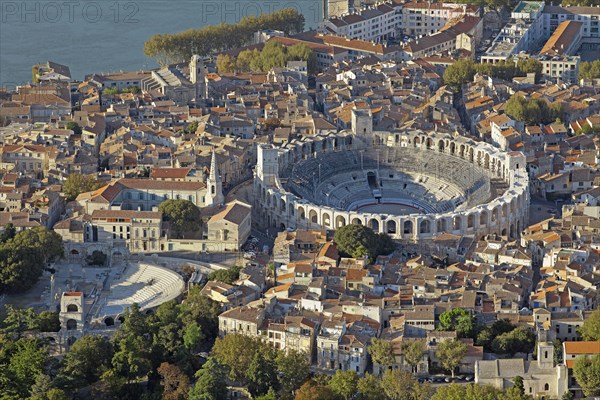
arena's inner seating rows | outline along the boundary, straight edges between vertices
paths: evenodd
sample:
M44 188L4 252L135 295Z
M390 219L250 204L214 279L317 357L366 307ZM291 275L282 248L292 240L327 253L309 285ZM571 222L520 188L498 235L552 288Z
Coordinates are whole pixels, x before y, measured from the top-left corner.
M373 199L375 190L368 185L367 174L377 175L377 190L381 191L382 202L415 202L415 206L426 212L446 212L462 207L471 207L490 199L491 190L489 173L458 157L440 153L434 150L420 150L412 148L376 147L363 150L321 153L315 158L300 161L293 166L287 182L287 189L299 196L317 204L348 210L354 209L363 199Z

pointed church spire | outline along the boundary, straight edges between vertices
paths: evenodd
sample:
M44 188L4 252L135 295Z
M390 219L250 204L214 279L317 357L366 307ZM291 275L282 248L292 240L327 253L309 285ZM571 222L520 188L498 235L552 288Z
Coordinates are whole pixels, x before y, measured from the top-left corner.
M209 175L207 181L206 205L216 205L224 203L224 197L222 191L222 183L220 175L218 171L216 153L213 148L212 155Z

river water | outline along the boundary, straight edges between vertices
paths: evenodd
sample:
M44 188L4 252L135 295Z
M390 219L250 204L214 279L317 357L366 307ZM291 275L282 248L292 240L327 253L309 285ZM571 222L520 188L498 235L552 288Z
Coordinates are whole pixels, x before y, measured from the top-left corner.
M287 7L295 7L305 15L307 28L317 26L321 18L322 8L320 0L265 0L261 1L205 0L58 0L0 0L0 86L12 86L31 81L31 65L49 60L69 66L74 79L81 79L89 73L150 68L157 66L153 60L144 57L143 44L151 35L159 33L172 33L222 22L230 23L237 22L242 16L270 12Z

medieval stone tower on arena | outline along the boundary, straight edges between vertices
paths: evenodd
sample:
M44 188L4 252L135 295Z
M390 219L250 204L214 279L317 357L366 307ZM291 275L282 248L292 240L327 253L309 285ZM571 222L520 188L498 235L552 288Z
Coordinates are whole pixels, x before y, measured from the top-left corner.
M64 292L61 298L60 305L60 310L59 317L61 325L61 330L66 330L70 331L83 329L84 325L84 298L82 292Z
M206 97L206 90L205 75L203 59L197 55L193 55L190 62L189 67L190 82L195 86L195 97L196 101Z
M222 190L222 182L221 177L218 170L217 163L216 154L213 149L210 169L210 173L207 179L206 183L207 189L206 196L205 200L207 205L219 205L224 202L224 198Z

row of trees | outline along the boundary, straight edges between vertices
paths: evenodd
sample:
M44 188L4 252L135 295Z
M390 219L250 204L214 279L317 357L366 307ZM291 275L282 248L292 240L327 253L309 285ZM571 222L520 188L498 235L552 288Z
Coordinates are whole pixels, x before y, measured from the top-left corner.
M525 99L525 97L518 95L513 95L506 103L504 111L509 116L518 121L523 122L528 125L548 124L562 119L564 114L561 103L558 102L550 103L542 99Z
M396 247L390 236L384 233L375 234L372 229L363 225L354 224L350 224L336 230L334 236L334 240L340 253L344 256L358 258L367 256L370 260L374 260L380 255L387 255L393 252Z
M354 371L339 371L332 377L318 376L304 383L296 394L295 400L347 400L351 399L366 400L532 400L532 397L524 394L523 385L519 385L519 380L515 378L515 384L510 389L502 390L486 385L472 384L462 385L454 384L433 388L427 383L419 383L412 374L398 370L387 370L381 378L368 374L360 379Z
M579 77L582 79L600 79L600 60L595 60L588 62L581 62L579 68ZM589 1L595 1L591 0Z
M234 58L227 54L220 54L217 58L217 68L220 73L243 72L266 72L275 67L284 67L288 61L306 61L309 72L315 72L317 64L314 52L306 44L298 44L287 47L276 41L269 41L261 51L257 49L251 50L245 50L241 52Z
M258 16L245 16L236 24L223 24L208 26L201 29L190 29L186 31L174 34L159 34L153 36L144 43L144 52L147 57L156 59L157 63L162 66L187 60L194 54L204 56L247 45L252 39L254 32L267 29L284 31L286 36L304 31L305 17L293 8L287 8L268 14L262 14Z
M483 63L476 63L472 60L468 59L461 59L446 68L443 77L444 83L456 90L460 90L462 86L472 81L476 73L487 75L497 79L510 80L515 77L521 76L525 76L529 73L535 73L538 78L541 74L543 67L541 63L534 59L519 60L518 62L509 61L503 61L495 64Z
M457 339L441 342L437 347L436 352L436 356L440 361L443 368L451 373L453 377L457 368L464 357L467 353L468 347L465 343ZM391 369L396 362L394 356L392 343L388 341L380 339L373 339L368 350L373 363L379 365L385 369ZM414 340L412 341L403 342L402 347L402 352L404 359L412 368L415 373L418 365L422 360L427 351L424 340Z
M0 237L0 294L25 291L31 288L37 282L43 271L47 262L53 259L63 257L64 251L62 237L58 234L42 226L29 229L16 233L14 228L9 224L5 228Z

